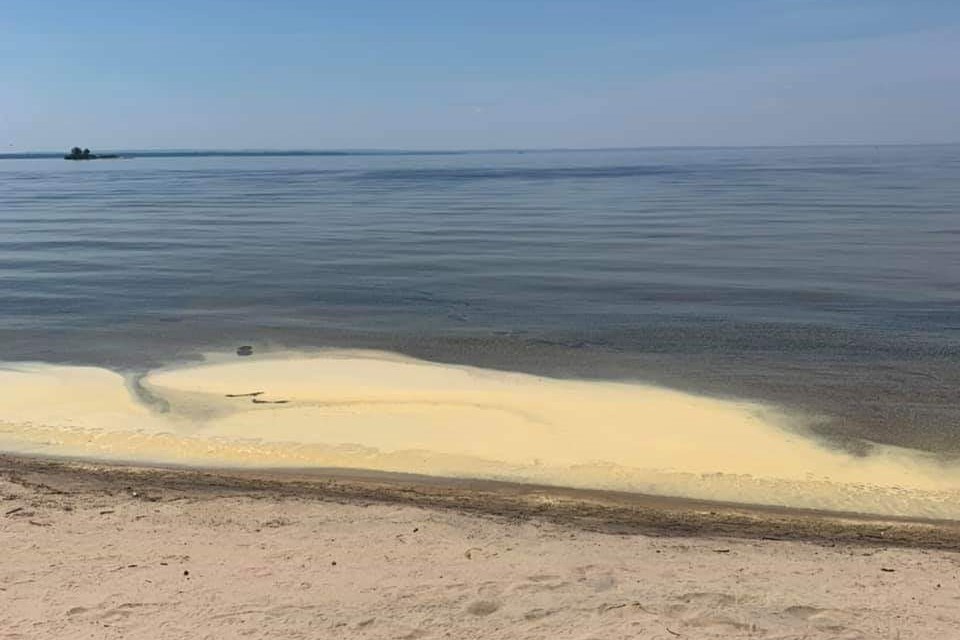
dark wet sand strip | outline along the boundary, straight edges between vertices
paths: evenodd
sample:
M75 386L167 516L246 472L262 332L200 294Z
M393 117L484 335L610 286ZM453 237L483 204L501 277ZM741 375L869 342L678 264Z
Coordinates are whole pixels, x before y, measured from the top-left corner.
M893 547L909 547L960 551L960 522L886 517L761 506L751 506L618 492L572 489L509 483L349 470L205 470L158 466L133 466L18 456L0 455L0 478L53 495L65 494L134 492L160 500L195 497L248 496L266 499L296 498L343 503L387 503L453 511L518 521L539 520L602 533L685 537L722 536L760 540L797 540L826 545L847 544Z

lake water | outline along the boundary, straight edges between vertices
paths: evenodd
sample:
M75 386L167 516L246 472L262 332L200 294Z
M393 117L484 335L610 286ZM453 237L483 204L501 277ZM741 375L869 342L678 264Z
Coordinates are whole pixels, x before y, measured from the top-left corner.
M755 149L670 149L432 154L375 154L247 156L189 155L69 163L58 158L0 158L0 360L94 364L135 371L249 343L257 349L344 346L389 349L424 358L566 377L644 380L697 392L773 402L814 417L819 433L854 451L863 439L955 455L960 449L960 146Z

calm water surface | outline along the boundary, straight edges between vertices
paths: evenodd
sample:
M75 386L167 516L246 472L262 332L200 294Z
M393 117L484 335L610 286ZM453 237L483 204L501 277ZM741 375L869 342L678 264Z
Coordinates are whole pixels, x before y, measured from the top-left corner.
M960 455L960 146L659 150L401 155L140 157L71 163L60 159L0 159L0 359L85 363L135 370L241 344L269 347L353 346L391 349L431 359L566 376L650 380L689 390L773 401L816 417L819 432L852 449L862 438Z

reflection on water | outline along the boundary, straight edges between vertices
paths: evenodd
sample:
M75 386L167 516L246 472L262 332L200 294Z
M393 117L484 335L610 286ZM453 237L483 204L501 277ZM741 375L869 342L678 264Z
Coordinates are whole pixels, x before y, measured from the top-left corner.
M136 370L236 344L365 347L395 350L432 359L559 375L658 381L683 389L772 401L822 417L818 430L855 451L861 438L942 452L959 453L960 331L960 146L933 147L653 150L584 152L258 157L162 157L83 164L50 159L0 159L0 359L100 364Z

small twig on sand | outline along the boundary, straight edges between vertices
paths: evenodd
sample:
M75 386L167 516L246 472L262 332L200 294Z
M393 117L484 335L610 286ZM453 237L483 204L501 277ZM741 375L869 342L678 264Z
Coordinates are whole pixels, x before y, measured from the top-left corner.
M259 391L255 392L235 394L225 394L225 397L231 398L250 397L255 397L263 394L263 391Z
M256 404L285 404L289 402L288 400L277 400L273 401L265 400L260 400L256 398L252 398L252 402Z
M668 627L665 627L666 631L673 635L678 637L682 635L681 634L672 630Z
M17 513L23 510L25 508L21 506L9 510L4 513L8 516Z

